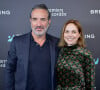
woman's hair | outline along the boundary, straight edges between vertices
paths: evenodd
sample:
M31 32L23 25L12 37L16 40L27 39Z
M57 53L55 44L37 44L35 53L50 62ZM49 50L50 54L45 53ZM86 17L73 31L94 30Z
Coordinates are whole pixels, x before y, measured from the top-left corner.
M68 20L64 25L62 29L61 37L58 45L59 47L63 47L67 45L67 44L64 39L64 33L67 25L71 23L74 24L78 29L79 34L80 32L80 36L77 42L77 44L81 47L85 47L85 42L82 28L78 20L76 20L70 19L72 20Z

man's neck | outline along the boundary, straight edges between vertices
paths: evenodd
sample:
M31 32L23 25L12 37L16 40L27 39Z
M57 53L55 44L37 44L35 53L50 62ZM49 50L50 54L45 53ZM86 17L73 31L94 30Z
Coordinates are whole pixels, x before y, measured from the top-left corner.
M43 46L43 45L46 40L46 35L39 36L35 35L32 31L32 37L35 39L33 40L41 46L39 47Z

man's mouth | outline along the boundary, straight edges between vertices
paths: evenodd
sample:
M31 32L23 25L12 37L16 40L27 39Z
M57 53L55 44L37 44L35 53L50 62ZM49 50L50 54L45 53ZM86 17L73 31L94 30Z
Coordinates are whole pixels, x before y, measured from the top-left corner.
M40 29L44 29L44 27L42 26L38 26L34 29L42 30Z

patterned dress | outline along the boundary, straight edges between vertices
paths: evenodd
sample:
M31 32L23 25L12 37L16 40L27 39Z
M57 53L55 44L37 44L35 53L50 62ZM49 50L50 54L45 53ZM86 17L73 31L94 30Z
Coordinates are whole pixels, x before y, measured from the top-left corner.
M95 87L95 65L91 54L87 49L80 47L77 46L79 45L76 45L72 46L67 46L61 49L58 59L56 67L57 84L57 86L56 90L96 90Z

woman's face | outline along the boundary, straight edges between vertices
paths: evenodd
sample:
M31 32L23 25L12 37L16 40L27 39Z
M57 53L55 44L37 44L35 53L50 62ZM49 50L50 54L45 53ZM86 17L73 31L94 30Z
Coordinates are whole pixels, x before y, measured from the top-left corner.
M65 29L64 35L64 39L68 46L71 46L77 44L77 42L80 36L80 34L77 27L72 23L71 23L67 25Z

